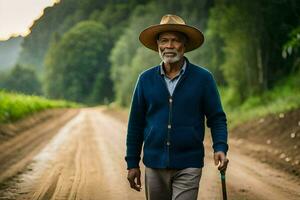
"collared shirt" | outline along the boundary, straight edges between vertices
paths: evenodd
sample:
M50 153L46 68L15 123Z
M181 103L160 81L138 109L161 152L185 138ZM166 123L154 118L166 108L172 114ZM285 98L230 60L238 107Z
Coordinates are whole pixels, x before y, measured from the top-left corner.
M166 83L168 90L171 96L172 96L175 88L178 82L184 73L186 68L186 61L184 61L184 64L180 71L175 77L171 79L168 76L167 77L163 68L163 62L161 63L160 68L160 72L163 77L164 75L164 79Z

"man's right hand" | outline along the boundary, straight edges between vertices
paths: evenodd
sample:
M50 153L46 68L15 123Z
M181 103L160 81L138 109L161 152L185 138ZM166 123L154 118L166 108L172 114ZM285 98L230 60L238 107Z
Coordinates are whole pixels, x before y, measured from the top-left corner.
M128 170L128 174L127 178L130 184L130 187L136 190L136 191L140 191L141 189L141 172L139 168L133 168Z

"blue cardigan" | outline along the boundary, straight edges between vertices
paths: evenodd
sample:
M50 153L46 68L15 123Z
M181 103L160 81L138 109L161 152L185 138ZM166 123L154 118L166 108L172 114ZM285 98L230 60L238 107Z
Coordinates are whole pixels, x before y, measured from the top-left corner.
M127 147L126 155L127 167L129 169L139 167L141 151L143 145L143 162L147 167L156 168L169 168L180 169L190 167L203 167L204 153L204 147L203 142L205 130L205 115L207 119L207 126L211 128L214 152L222 151L226 154L228 150L227 137L227 123L226 116L223 110L216 84L212 75L209 71L201 67L196 66L192 64L186 59L187 63L186 71L177 84L172 96L170 95L163 77L160 73L160 66L153 67L140 74L136 84L132 100L128 124L127 137L126 143Z

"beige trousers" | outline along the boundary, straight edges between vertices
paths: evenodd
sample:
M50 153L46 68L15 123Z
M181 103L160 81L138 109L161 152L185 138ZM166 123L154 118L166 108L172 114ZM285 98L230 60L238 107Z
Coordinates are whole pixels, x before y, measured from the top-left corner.
M179 169L155 169L146 167L145 172L145 183L146 199L149 200L197 200L200 179L202 174L202 168L188 168L177 170Z

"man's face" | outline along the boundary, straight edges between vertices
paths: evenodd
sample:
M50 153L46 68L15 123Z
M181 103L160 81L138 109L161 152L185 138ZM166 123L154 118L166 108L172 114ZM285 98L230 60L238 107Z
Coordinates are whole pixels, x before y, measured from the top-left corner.
M177 62L183 57L185 50L185 41L184 36L179 33L175 32L165 32L160 34L157 42L158 46L159 54L164 63L173 63Z

